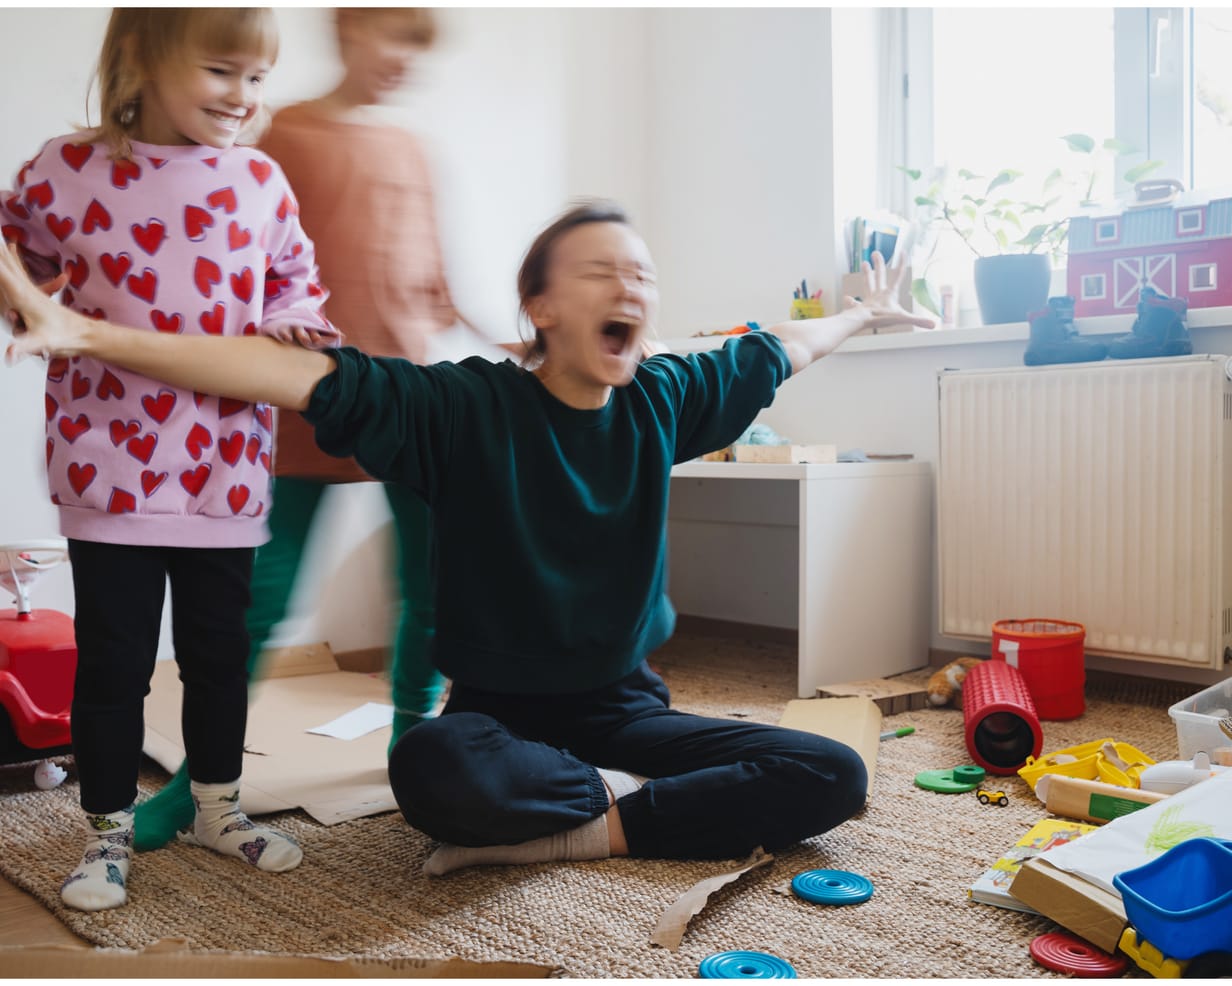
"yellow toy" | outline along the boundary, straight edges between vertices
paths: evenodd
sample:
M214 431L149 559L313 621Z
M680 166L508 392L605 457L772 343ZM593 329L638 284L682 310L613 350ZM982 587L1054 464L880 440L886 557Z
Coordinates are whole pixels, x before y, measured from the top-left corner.
M960 657L933 673L927 684L928 699L931 705L941 707L952 703L958 708L962 708L961 683L970 669L980 663L979 659L971 657Z

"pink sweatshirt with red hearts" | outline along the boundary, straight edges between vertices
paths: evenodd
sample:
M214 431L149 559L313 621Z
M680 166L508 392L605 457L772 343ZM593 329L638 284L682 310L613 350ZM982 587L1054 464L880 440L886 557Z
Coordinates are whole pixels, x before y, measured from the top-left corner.
M106 144L80 143L81 134L52 139L19 172L14 191L0 194L0 224L5 239L21 243L30 272L41 282L68 273L62 301L79 312L140 331L233 335L261 333L289 340L291 327L301 324L340 339L320 310L326 294L317 279L313 246L299 224L297 203L281 170L266 154L248 147L158 146L134 142L131 160L111 161ZM46 457L51 500L58 505L64 537L121 544L191 547L252 547L267 541L273 421L270 406L195 394L89 358L51 360L46 385Z

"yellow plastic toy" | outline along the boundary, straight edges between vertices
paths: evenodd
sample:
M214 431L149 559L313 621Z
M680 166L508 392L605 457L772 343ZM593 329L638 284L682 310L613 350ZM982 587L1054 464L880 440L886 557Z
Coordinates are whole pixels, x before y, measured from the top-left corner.
M1156 762L1140 750L1130 744L1106 738L1062 749L1037 759L1029 757L1017 773L1034 790L1039 779L1046 774L1055 774L1087 780L1100 780L1123 787L1138 788L1141 771Z
M1132 927L1126 927L1122 933L1118 948L1142 969L1157 978L1182 978L1189 962L1166 957L1154 946L1146 940L1139 940L1137 930Z

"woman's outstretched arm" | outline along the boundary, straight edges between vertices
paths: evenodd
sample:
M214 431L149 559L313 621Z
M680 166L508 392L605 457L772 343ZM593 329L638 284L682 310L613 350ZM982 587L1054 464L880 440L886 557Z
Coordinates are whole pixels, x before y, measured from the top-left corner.
M323 353L257 336L238 337L184 336L130 329L80 315L50 300L30 281L14 246L0 250L0 309L14 319L14 336L5 353L10 365L30 354L47 358L86 355L189 390L254 402L265 402L293 410L305 410L316 385L335 368L335 361Z

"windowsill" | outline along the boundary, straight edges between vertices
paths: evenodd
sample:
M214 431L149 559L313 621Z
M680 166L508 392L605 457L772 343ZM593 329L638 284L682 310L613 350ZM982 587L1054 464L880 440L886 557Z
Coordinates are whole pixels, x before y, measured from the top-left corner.
M835 354L928 347L1025 341L1029 339L1029 324L1025 322L994 325L914 331L850 337L836 350ZM1080 335L1112 335L1129 332L1135 318L1132 314L1078 318L1075 323ZM1186 322L1190 329L1232 328L1232 307L1192 309L1187 313ZM675 353L700 352L720 348L732 335L667 339L662 341Z

